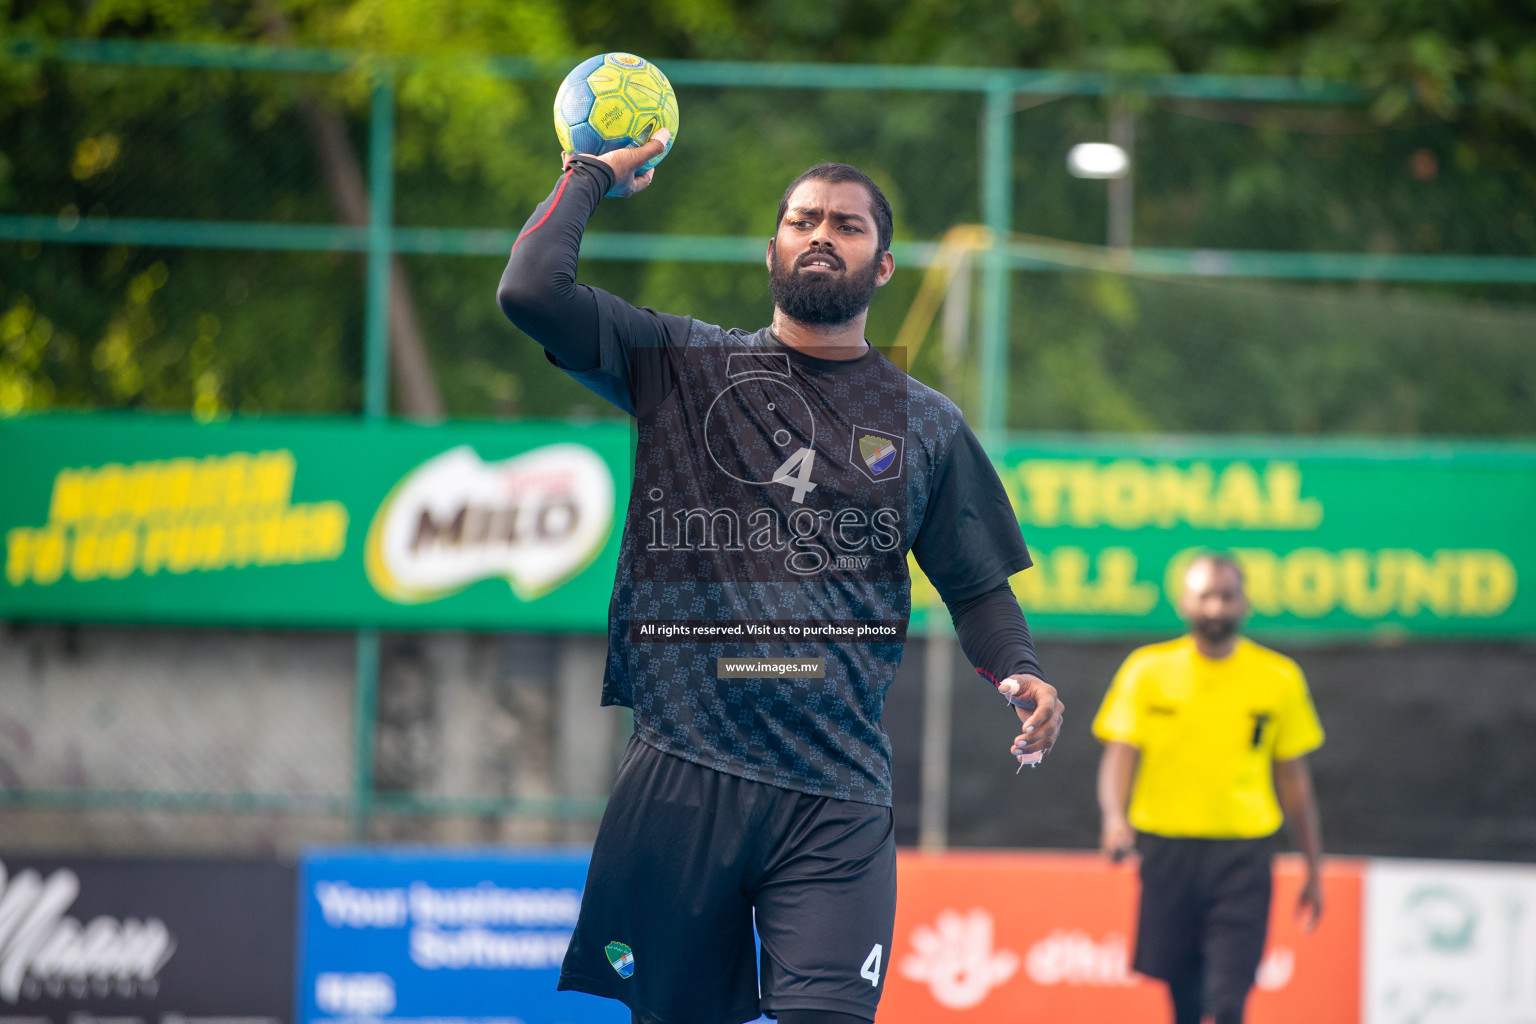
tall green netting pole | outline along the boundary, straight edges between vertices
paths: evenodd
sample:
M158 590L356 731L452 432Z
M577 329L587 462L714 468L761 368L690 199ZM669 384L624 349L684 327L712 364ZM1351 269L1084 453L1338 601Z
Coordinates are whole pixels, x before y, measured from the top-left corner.
M1009 238L1012 227L1012 125L1014 94L1005 80L996 82L986 91L983 118L982 189L982 218L991 235L991 247L986 251L983 273L979 378L979 430L986 443L997 443L1007 425L1006 396L1008 373L1008 327L1010 303Z
M388 380L389 280L392 255L392 215L394 115L393 79L389 71L376 72L371 101L368 181L370 193L363 390L363 416L370 423L382 422L388 416ZM352 811L352 836L359 841L367 839L373 797L374 741L380 655L379 636L375 629L361 629L356 636L356 676L354 700L354 749Z
M371 422L381 421L388 416L388 323L389 281L393 242L392 231L394 108L392 76L385 70L377 74L372 91L368 178L370 198L368 233L367 285L364 370L364 418Z

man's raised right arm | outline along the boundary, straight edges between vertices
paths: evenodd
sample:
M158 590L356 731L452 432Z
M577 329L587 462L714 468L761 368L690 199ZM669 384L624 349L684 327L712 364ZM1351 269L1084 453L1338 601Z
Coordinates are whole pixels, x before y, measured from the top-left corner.
M586 223L615 179L612 168L596 158L580 156L569 159L558 184L549 197L537 207L514 243L497 291L498 304L510 321L535 340L565 368L583 372L597 367L600 361L597 301L591 290L577 285L576 276L579 249Z
M646 145L618 150L601 156L565 154L562 174L552 194L535 210L515 242L496 295L504 315L544 348L549 359L597 394L631 415L652 407L671 389L665 366L653 357L634 362L630 355L637 348L660 351L675 334L686 338L688 320L637 308L605 292L576 283L579 250L586 224L604 195L623 197L646 188L655 172L635 173L646 161L663 153L668 136L663 130Z

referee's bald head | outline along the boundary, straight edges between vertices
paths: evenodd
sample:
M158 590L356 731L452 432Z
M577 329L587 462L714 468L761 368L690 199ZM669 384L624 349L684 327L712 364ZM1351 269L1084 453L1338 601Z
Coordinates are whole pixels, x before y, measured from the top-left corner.
M1219 552L1202 552L1191 561L1185 571L1179 610L1192 632L1214 643L1225 643L1237 634L1249 610L1244 588L1245 578L1240 565L1234 558Z
M1245 586L1246 578L1240 564L1232 556L1216 551L1199 553L1189 564L1184 575L1184 585L1186 590L1193 586L1200 586L1203 579L1211 574L1230 573L1235 579L1240 592ZM1196 580L1197 572L1201 578Z

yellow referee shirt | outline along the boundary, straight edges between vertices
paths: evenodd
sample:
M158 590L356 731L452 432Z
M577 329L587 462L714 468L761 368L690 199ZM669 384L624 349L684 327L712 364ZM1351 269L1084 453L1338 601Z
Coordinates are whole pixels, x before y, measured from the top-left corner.
M1102 742L1122 742L1140 749L1140 761L1127 817L1138 830L1171 837L1256 838L1276 832L1283 820L1273 787L1272 761L1297 758L1321 746L1324 736L1301 671L1292 660L1242 637L1231 655L1219 661L1203 657L1191 636L1136 649L1117 672L1093 724L1093 733Z

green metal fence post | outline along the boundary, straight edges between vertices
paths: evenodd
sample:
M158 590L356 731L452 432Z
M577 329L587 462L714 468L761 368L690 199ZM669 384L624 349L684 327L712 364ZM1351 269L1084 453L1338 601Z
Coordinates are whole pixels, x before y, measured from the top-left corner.
M354 711L354 754L351 809L351 831L354 840L362 841L367 839L373 801L373 776L374 742L380 647L377 630L359 630L356 636Z
M364 371L364 416L370 420L380 420L388 415L388 320L389 280L393 246L392 225L394 114L393 79L387 71L377 73L372 91L369 154L370 217L368 227L367 292Z
M983 220L991 235L991 246L985 254L982 296L979 380L979 426L984 438L997 439L1006 427L1006 389L1007 381L1010 266L1009 235L1012 228L1012 122L1014 93L1008 79L998 78L986 92L983 118L982 191Z
M392 218L394 115L393 78L387 70L376 71L371 98L369 158L369 207L363 399L363 416L369 422L379 422L388 416L389 324L389 279L393 253ZM374 740L380 656L378 631L364 628L356 636L356 673L354 703L354 748L352 822L353 839L361 841L367 838L374 794Z

